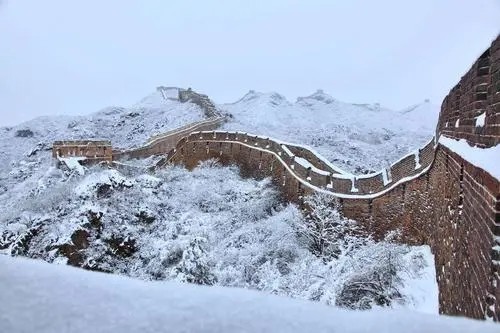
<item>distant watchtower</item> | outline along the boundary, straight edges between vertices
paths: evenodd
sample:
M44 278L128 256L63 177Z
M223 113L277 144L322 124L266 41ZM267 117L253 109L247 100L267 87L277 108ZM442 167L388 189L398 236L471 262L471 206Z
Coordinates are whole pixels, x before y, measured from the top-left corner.
M91 164L98 163L103 161L110 162L112 161L112 146L110 141L76 140L70 141L55 141L53 145L52 152L54 158L83 157L85 158L85 164Z

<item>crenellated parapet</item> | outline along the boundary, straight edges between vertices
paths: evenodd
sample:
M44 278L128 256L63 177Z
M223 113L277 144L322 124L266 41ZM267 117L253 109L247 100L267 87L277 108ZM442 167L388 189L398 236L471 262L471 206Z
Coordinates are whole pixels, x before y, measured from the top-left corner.
M371 198L381 195L401 183L409 181L428 170L434 158L435 146L434 138L421 149L406 156L391 165L389 169L384 169L377 173L365 175L354 175L330 166L320 155L316 155L305 147L293 146L278 140L246 133L211 131L193 132L180 140L173 151L167 154L159 166L172 162L181 162L188 166L195 166L201 160L215 158L232 163L252 163L258 165L259 173L264 176L270 176L274 168L282 168L301 185L296 188L296 193L287 193L287 196L298 196L303 189L307 188L313 191L327 192L342 198ZM314 163L301 156L315 155ZM292 151L300 152L300 156L295 155ZM262 166L269 165L269 171Z
M84 159L85 163L112 162L112 146L110 141L102 140L67 140L65 141L55 141L53 145L52 152L54 158L80 157Z

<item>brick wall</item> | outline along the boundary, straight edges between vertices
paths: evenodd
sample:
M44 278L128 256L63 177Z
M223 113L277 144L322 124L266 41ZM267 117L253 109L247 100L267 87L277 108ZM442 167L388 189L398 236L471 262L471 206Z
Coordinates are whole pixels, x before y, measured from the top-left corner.
M330 172L335 174L340 172L336 169L332 168L330 164L325 162L324 160L320 158L313 152L307 148L290 144L285 145L294 155L305 159L317 168L323 170Z
M381 176L377 177L376 193L352 194L352 179L335 179L335 190L341 193L343 214L361 222L367 231L379 237L392 230L401 230L401 241L412 244L429 244L436 258L436 269L440 293L440 313L481 318L490 317L500 321L499 295L500 251L494 249L500 243L499 199L500 187L499 181L441 145L434 149L433 141L419 151L420 163L432 162L427 172L417 172L414 154L407 156L393 166L393 177L398 180L412 175L416 177L400 184L383 186ZM168 155L169 162L185 164L189 169L194 167L201 161L213 158L219 159L223 164L235 164L239 166L244 177L271 177L286 199L300 204L303 195L312 193L315 187L326 189L326 176L317 175L318 179L310 176L314 173L299 164L276 143L267 139L226 132L201 132L192 134L178 142L175 150ZM359 188L363 181L370 182L374 179L356 179Z
M332 192L342 197L349 197L361 195L375 195L381 191L385 191L425 171L431 165L434 155L434 140L430 141L426 146L394 163L387 172L390 179L388 183L384 184L382 172L368 175L354 176L339 173L328 166L320 158L316 157L317 168L309 168L299 163L292 151L299 151L303 157L314 153L304 148L299 148L281 143L270 139L236 132L197 132L189 134L184 142L195 143L195 147L209 147L207 154L202 156L198 155L192 156L191 151L183 149L179 145L179 150L176 154L187 155L187 166L191 165L189 158L197 159L203 157L202 159L212 158L214 154L229 161L238 162L242 159L247 160L248 156L239 154L235 155L226 147L233 146L243 146L242 150L250 149L266 152L276 156L277 162L281 164L292 177L300 178L305 186ZM257 164L261 161L260 154L252 156ZM162 164L166 163L169 159L165 159ZM184 156L180 159L184 161Z
M340 198L344 214L361 222L367 231L380 238L389 231L397 229L401 231L401 241L412 244L429 244L434 254L439 291L440 313L500 320L500 181L440 144L436 146L434 140L413 154L409 154L380 173L354 177L337 172L307 149L245 134L222 132L197 132L182 138L173 150L168 153L163 162L183 163L191 169L200 161L215 157L225 164L238 164L244 177L271 177L287 199L300 204L303 196L318 190L327 191ZM436 134L459 139L466 139L472 145L485 148L497 145L500 141L500 38L496 38L488 50L484 52L443 101ZM297 162L296 157L303 157L316 168L308 168ZM388 181L384 183L384 174ZM480 123L483 116L484 124Z
M494 246L499 245L494 237L500 237L498 208L500 183L493 177L442 146L438 146L434 163L429 172L408 183L403 184L384 195L372 200L372 213L368 215L359 210L347 212L349 216L364 221L376 235L381 236L386 232L395 228L402 230L403 240L409 243L430 245L436 260L436 269L440 295L440 313L456 315L463 315L475 318L489 317L500 321L499 287L500 283L498 262L494 261L499 255Z
M491 45L477 60L443 101L437 129L438 133L455 138L466 139L469 143L482 147L491 147L497 145L500 141L500 34ZM484 116L484 125L480 125L479 116Z
M225 118L221 117L216 118L205 120L187 125L160 135L153 136L145 145L137 149L123 150L122 151L118 150L113 151L113 160L127 159L146 158L155 155L159 155L166 154L175 147L179 140L194 131L217 129L225 120Z
M353 178L334 172L310 151L293 146L287 147L292 155L288 154L280 143L267 139L232 133L213 132L191 134L180 142L175 151L169 154L170 161L194 167L199 161L218 157L224 164L233 163L239 165L243 175L254 177L270 176L288 200L300 203L303 195L309 194L318 189L328 191L341 199L343 212L346 216L360 221L367 231L379 238L396 228L401 231L401 241L412 244L429 244L434 254L439 291L440 313L452 315L461 315L480 319L489 318L500 322L500 181L445 147L431 142L417 152L404 157L385 171L381 173ZM500 37L486 50L444 100L437 128L437 134L459 139L465 139L471 144L483 148L495 146L500 142ZM330 174L319 173L296 163L293 155L305 158L317 168ZM478 120L483 114L485 123L479 127ZM388 182L384 184L383 173L387 174Z

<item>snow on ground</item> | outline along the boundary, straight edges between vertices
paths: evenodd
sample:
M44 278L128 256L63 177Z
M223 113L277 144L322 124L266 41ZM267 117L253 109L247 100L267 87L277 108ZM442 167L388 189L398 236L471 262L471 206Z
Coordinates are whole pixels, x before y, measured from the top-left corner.
M498 325L467 319L415 313L408 311L368 311L362 312L342 310L310 302L297 300L235 288L207 287L167 282L146 282L118 276L80 270L75 268L52 265L42 262L0 255L0 291L2 298L0 305L0 320L2 332L23 333L33 332L44 333L63 332L74 333L127 332L131 333L166 332L287 332L340 332L344 333L365 332L424 332L428 333L455 332L498 332Z
M431 295L438 295L439 291L436 276L435 267L432 265L427 265L421 269L418 276L412 276L406 274L402 275L403 283L403 294L411 295L413 302L406 305L407 308L426 313L434 314L439 313L439 304L436 297L428 297ZM425 262L434 263L434 256L431 252L429 246L422 246L405 255L405 260L411 260L411 257L420 254L425 258Z
M85 176L69 174L57 169L43 175L40 180L44 187L34 184L35 190L24 189L19 192L12 192L0 202L0 253L38 258L55 263L70 263L91 269L121 274L148 280L173 280L203 284L249 288L275 294L316 301L332 305L340 303L355 308L368 308L374 306L369 295L348 295L346 286L382 275L388 282L381 286L380 293L393 302L390 306L411 308L420 311L437 313L438 293L435 285L434 262L427 247L412 247L356 238L354 246L348 246L335 257L318 257L310 251L307 240L297 234L298 227L304 225L304 217L296 206L282 203L270 180L241 179L237 167L221 167L209 161L191 171L178 167L166 168L152 176L139 171L125 175L116 170L91 168ZM390 270L398 271L397 276L387 275Z
M454 152L461 156L466 160L474 165L479 167L491 174L494 178L500 179L500 145L488 148L482 148L470 146L465 139L457 140L443 136L439 137L439 143L440 143Z
M58 160L64 163L70 170L74 170L78 172L78 174L83 175L85 174L84 168L82 164L80 164L80 161L83 161L87 158L83 157L58 157Z
M433 136L439 112L439 108L428 102L421 103L400 111L391 110L376 104L351 104L338 101L321 90L309 96L300 98L294 103L287 101L285 97L277 93L262 93L251 91L235 103L219 106L234 116L223 128L273 137L284 141L311 146L330 161L349 172L358 173L370 171L378 171L407 153L421 147Z

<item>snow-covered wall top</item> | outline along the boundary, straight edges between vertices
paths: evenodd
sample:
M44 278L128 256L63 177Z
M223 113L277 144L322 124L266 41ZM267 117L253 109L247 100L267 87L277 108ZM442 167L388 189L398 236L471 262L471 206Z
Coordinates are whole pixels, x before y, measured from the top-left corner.
M442 102L441 111L437 128L437 132L456 139L465 139L472 145L483 147L492 147L500 143L500 34L492 43L490 47L481 55L459 82Z

